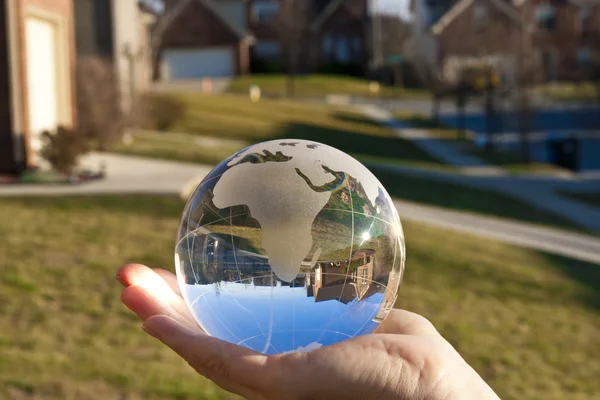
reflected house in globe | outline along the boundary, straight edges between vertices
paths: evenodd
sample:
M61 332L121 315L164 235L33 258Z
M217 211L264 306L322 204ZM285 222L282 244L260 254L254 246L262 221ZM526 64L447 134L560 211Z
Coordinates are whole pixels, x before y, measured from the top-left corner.
M402 273L397 272L396 270L392 270L390 273L387 287L385 291L383 301L378 313L373 320L374 321L379 323L383 321L388 314L388 313L394 306L397 296L397 291L396 289L399 285L401 281L402 277Z
M331 262L322 262L318 263L313 274L307 275L306 283L307 291L307 296L314 297L315 302L334 300L347 304L356 299L361 300L368 297L376 291L377 286L373 284L373 275L375 256L374 250L359 250L354 253L349 266L347 260Z

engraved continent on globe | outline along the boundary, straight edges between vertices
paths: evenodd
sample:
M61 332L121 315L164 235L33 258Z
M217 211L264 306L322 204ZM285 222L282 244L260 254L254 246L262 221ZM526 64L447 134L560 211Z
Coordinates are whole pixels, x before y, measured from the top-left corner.
M312 349L372 331L393 305L402 275L405 254L403 233L398 215L389 196L369 170L347 154L328 146L305 140L277 140L254 145L238 153L215 168L192 194L184 212L176 252L176 266L182 292L188 305L200 324L209 334L269 354Z

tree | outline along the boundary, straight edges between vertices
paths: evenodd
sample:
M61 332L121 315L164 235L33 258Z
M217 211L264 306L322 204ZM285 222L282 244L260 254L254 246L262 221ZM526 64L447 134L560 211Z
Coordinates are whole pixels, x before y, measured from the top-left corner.
M295 95L295 79L298 72L300 58L306 51L304 44L310 34L309 30L308 19L310 2L305 0L281 0L280 7L280 16L277 29L280 39L280 47L285 50L282 55L286 58L285 62L287 73L286 96L291 97Z

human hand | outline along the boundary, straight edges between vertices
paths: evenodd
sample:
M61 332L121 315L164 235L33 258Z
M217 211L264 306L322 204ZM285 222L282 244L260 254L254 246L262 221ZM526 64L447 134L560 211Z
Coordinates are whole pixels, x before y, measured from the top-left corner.
M123 266L116 275L124 287L121 300L144 321L143 329L179 354L198 372L226 390L253 399L421 399L426 400L475 399L499 399L493 391L426 319L416 314L395 309L373 334L361 336L310 352L268 356L212 337L203 332L190 313L180 293L176 278L172 273L136 264Z

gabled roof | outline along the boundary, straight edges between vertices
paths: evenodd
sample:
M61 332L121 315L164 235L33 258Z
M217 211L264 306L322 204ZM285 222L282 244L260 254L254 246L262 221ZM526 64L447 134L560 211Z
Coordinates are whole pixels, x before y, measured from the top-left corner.
M181 0L161 18L158 24L155 28L156 36L160 38L162 35L186 9L192 2L198 2L211 12L235 35L241 40L246 40L250 41L254 39L249 32L244 31L238 27L222 14L214 4L212 0Z
M522 23L521 17L515 8L503 0L462 0L457 3L432 27L432 31L435 35L439 35L448 26L470 6L476 1L486 1L504 13L518 24Z
M317 16L314 21L311 25L310 29L314 31L319 30L328 19L341 7L345 5L344 0L333 0L327 5L320 15Z

